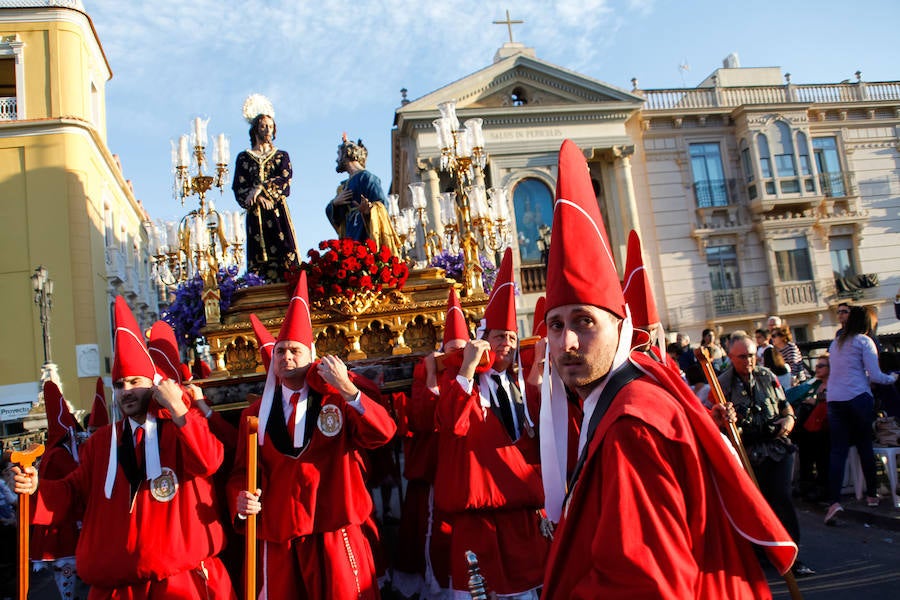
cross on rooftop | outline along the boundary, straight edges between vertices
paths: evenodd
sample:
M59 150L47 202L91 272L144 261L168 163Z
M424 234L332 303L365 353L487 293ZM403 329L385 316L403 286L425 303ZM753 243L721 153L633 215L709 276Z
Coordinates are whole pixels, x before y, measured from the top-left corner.
M525 22L522 20L511 20L509 11L507 8L506 13L506 20L493 21L493 24L507 25L508 28L509 40L510 43L514 43L512 28L512 24L522 24Z

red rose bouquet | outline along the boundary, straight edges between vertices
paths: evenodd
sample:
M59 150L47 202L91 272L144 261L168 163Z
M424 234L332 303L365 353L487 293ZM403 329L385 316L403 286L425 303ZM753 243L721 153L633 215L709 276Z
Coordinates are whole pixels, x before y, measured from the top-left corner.
M402 289L409 275L408 266L385 245L379 249L373 240L358 242L349 238L321 241L317 250L311 248L307 254L309 260L300 266L307 272L309 294L312 301L323 300L330 297L342 297L352 300L357 293L369 291L378 293L387 288Z

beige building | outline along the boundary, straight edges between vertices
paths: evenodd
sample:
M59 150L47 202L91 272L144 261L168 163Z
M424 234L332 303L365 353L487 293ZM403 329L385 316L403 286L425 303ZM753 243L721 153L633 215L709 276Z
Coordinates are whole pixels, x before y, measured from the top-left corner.
M407 183L425 181L432 224L438 209L436 195L450 187L450 177L440 169L440 151L432 125L439 103L455 99L460 120L482 118L488 160L484 183L510 187L516 265L522 290L519 309L524 326L545 283L540 251L541 227L551 225L557 149L564 138L575 140L587 156L598 199L621 268L629 229L640 232L662 322L668 332L685 331L697 340L702 329L715 326L721 333L763 326L768 315L779 315L789 323L799 340L828 339L836 329L836 304L846 299L880 308L880 333L900 332L891 302L900 285L900 121L900 82L875 83L795 84L778 68L741 68L735 55L696 88L659 90L621 89L545 62L521 44L507 43L497 52L492 65L402 106L395 112L393 190L408 202Z
M112 75L95 30L80 1L46 0L42 1L0 0L0 235L0 313L4 314L3 342L0 346L0 416L9 430L36 399L44 361L42 330L29 276L42 264L54 282L50 327L52 355L67 398L74 406L89 409L97 376L109 376L111 357L111 307L113 294L123 294L146 325L156 316L158 292L151 282L147 238L148 217L134 195L106 141L105 85Z

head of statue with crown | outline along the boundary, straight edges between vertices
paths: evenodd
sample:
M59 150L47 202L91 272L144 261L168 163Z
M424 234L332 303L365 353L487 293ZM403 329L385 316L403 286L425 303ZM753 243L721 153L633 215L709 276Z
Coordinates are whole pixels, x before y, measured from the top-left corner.
M336 171L339 173L348 172L348 164L354 162L359 163L360 167L365 168L367 159L368 152L361 139L354 142L348 139L347 134L343 132L342 139L342 143L338 146L338 151Z
M250 123L249 134L251 146L256 146L257 144L270 143L275 140L277 130L274 118L274 109L270 101L266 97L259 94L253 94L246 99L242 108L242 113L245 119Z

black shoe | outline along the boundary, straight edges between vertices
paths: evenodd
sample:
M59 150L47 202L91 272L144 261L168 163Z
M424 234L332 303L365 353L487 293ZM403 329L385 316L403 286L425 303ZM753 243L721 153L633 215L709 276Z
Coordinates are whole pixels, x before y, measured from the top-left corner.
M816 574L816 571L801 561L797 560L794 564L792 569L793 573L796 578L801 578L810 576Z

